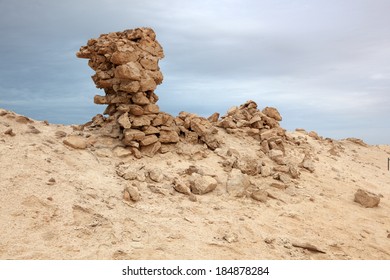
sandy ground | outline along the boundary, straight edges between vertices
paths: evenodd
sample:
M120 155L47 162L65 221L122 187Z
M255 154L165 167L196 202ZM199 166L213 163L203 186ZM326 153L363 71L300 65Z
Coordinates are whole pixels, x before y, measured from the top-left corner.
M316 140L302 132L288 132L288 136L300 138L306 144L301 149L309 149L315 156L315 170L313 174L302 168L300 178L292 181L286 189L273 188L270 183L275 180L257 175L250 178L253 187L267 190L271 197L264 203L248 197L237 197L227 193L225 184L228 173L223 170L220 155L199 145L183 145L179 152L170 152L150 158L135 159L131 156L122 158L115 155L109 139L105 139L86 149L74 149L63 144L63 139L58 131L74 133L72 126L53 125L38 121L29 122L14 113L8 113L0 117L0 259L386 259L390 259L390 173L387 169L387 159L390 155L390 146L362 146L347 140L335 141ZM183 172L192 165L217 178L219 183L214 191L204 195L197 195L196 200L173 190L172 183L175 177L185 176ZM162 170L163 180L154 183L146 177L140 185L141 200L136 202L123 200L123 190L130 182L117 175L117 170L122 165L138 166L142 170ZM225 141L225 147L234 148L242 155L256 155L259 145L253 138L229 134L222 130L218 132ZM359 187L382 196L379 207L365 208L354 201L354 194ZM304 249L296 245L305 243L314 246L319 250ZM290 155L299 158L301 151L297 148L289 150ZM3 133L10 128L15 136Z

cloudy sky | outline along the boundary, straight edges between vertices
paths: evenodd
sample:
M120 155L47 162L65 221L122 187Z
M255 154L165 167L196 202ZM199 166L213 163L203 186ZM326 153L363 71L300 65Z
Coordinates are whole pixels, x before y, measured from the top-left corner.
M271 106L277 107L283 117L282 126L290 131L298 127L316 131L322 136L334 138L359 137L371 144L390 144L390 0L244 0L204 1L162 0L158 1L140 0L74 0L60 1L38 0L0 0L0 107L41 120L66 124L87 122L94 115L103 111L105 107L93 104L93 95L103 93L96 89L90 77L94 72L87 66L87 60L77 59L75 54L88 39L97 37L101 34L144 26L152 27L156 31L158 40L164 49L165 57L160 63L165 82L156 89L161 110L174 114L184 110L207 116L217 111L222 113L232 106L241 104L250 99L256 101L260 108Z

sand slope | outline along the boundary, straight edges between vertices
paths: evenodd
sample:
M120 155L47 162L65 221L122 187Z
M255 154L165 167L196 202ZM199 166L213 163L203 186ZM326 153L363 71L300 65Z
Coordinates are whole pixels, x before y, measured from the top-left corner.
M315 171L311 173L302 167L300 179L293 179L285 190L272 187L273 177L250 176L251 188L266 190L269 196L265 203L246 196L238 197L226 192L226 182L230 172L225 172L222 165L224 149L236 149L242 157L256 156L260 145L249 136L228 134L220 128L218 133L224 141L224 148L214 153L201 145L179 144L179 150L137 160L131 156L119 157L111 139L99 139L71 127L30 120L8 111L0 109L0 220L0 259L390 259L390 173L387 169L387 159L390 155L390 146L363 146L347 140L339 141L316 140L303 132L288 132L288 136L302 139L302 147L288 150L290 154L296 153L297 162L302 160L300 149L309 149L314 156ZM172 186L173 179L187 176L186 171L192 164L204 175L210 175L217 179L218 185L214 191L203 195L190 196L176 192ZM354 194L359 187L382 196L378 208L365 208L354 201ZM81 133L91 142L88 149L75 149L63 144L64 132L68 134ZM141 198L138 202L124 201L123 190L133 182L137 182ZM118 175L118 170L124 167L138 168L140 179L129 181ZM152 170L161 170L162 176L158 182L142 176ZM304 244L317 247L318 251L301 248ZM10 127L15 135L4 134Z

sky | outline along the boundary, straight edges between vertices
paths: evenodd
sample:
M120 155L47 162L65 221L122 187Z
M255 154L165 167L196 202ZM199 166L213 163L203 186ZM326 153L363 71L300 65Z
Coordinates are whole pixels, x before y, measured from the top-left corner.
M39 0L0 0L0 107L40 120L47 120L52 123L73 124L88 122L95 114L103 113L105 106L93 104L93 95L105 93L96 88L90 76L95 73L87 66L87 60L76 58L75 53L91 38L97 38L100 34L146 26L153 28L166 56L159 64L165 80L155 91L159 96L160 110L176 115L183 110L207 116L215 112L225 113L230 107L242 104L248 100L254 100L260 109L268 106L277 107L283 118L281 126L288 130L303 128L309 131L314 130L322 136L337 139L352 137L360 138L370 144L390 144L390 4L389 0L232 0L196 1L170 0L76 0L59 1Z

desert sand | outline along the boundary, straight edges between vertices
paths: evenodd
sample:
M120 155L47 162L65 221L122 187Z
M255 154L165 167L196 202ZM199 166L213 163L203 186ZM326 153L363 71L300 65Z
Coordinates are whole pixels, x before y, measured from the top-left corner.
M180 141L169 151L138 159L117 144L113 138L99 136L96 131L81 127L50 124L44 121L36 121L2 109L0 115L0 259L390 259L390 173L387 169L387 160L390 156L390 145L369 146L355 139L335 141L301 130L286 133L285 152L288 159L298 165L309 151L312 156L311 171L300 165L298 178L275 178L275 165L268 176L263 176L260 171L242 173L242 164L226 168L226 160L232 157L239 160L255 159L258 163L270 161L262 152L259 142L242 131L228 133L224 128L217 128L222 145L213 151L203 143L191 144ZM203 194L181 193L176 190L178 179L187 182L194 176L216 179L217 185L213 190ZM381 200L377 207L367 208L354 201L354 195L359 188L376 194ZM85 138L86 147L73 148L63 142L70 134Z

